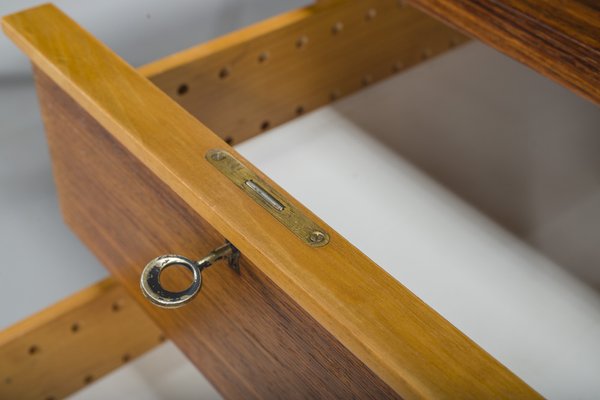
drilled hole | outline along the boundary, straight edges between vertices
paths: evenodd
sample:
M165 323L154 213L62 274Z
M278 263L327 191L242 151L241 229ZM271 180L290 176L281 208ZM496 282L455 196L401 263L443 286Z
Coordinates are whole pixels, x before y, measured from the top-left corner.
M369 21L373 19L377 16L377 12L376 9L372 8L368 10L365 16L365 18L368 22Z
M84 384L87 384L85 385L92 383L94 379L92 375L88 375L86 376L85 376L84 380Z
M270 122L267 120L266 120L262 122L260 126L261 130L264 131L270 128Z
M80 327L78 323L73 323L71 326L71 332L73 333L77 333L80 329Z
M112 311L115 312L119 312L121 310L122 306L118 302L114 302L111 307Z
M29 349L28 351L30 355L33 355L39 353L40 350L38 346L34 345L32 345Z
M223 67L219 72L219 77L220 79L224 79L228 77L230 74L230 69L226 67Z
M336 35L342 32L344 27L343 23L341 22L337 22L333 25L332 30L332 34Z
M258 62L261 63L265 63L269 58L269 53L267 52L263 52L259 54L258 58Z
M399 62L394 63L392 67L392 72L397 72L401 71L404 67L404 64L402 62L398 61Z
M4 383L6 384L10 384L12 383L12 379L11 377L7 377L4 379Z
M158 337L158 341L162 343L163 342L167 339L166 338L164 334L160 334Z
M130 361L131 357L130 355L126 353L126 354L123 355L122 358L123 363L126 363Z
M300 115L304 114L305 110L303 106L298 106L295 111L296 115Z
M337 99L341 96L341 92L337 89L335 90L333 90L330 94L330 100L333 101Z
M189 88L187 84L182 84L178 87L177 91L178 95L182 96L188 92Z
M226 136L224 139L224 140L228 145L232 145L234 141L233 137L229 136Z
M455 37L452 37L449 42L449 46L450 48L454 47L460 43L459 39Z
M306 36L300 36L296 41L296 48L300 49L305 47L308 43L308 37Z
M363 86L366 86L372 83L373 79L372 75L368 74L363 77L362 82Z

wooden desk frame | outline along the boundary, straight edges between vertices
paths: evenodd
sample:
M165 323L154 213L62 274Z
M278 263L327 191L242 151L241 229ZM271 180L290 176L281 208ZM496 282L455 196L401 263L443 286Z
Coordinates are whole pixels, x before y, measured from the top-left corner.
M383 0L358 1L326 1L276 17L142 67L136 71L52 5L41 6L3 18L4 32L28 55L33 63L62 211L66 222L114 276L0 333L0 358L11 360L0 367L0 395L24 398L62 398L169 337L227 398L269 398L296 392L297 397L508 398L535 398L539 395L244 159L231 146L463 43L467 38L402 2ZM151 305L140 295L138 279L145 262L160 254L174 252L199 257L228 238L242 253L241 276L223 267L208 271L202 296L181 310L162 310ZM214 148L226 149L327 230L332 241L322 248L309 248L210 165L202 155Z

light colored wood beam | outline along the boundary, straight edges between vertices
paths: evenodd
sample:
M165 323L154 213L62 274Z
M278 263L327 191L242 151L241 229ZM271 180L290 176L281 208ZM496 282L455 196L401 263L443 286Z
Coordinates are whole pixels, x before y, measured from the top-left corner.
M220 137L235 144L361 89L440 54L465 42L467 38L414 8L389 0L364 0L360 1L332 1L289 12L153 62L138 69L148 78Z
M150 349L164 339L161 331L131 298L120 285L111 279L105 279L0 332L0 399L56 399L65 397Z

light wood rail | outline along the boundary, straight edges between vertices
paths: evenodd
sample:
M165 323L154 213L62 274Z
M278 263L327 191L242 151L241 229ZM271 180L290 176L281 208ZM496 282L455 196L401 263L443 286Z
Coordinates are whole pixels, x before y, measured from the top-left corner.
M289 12L145 65L138 70L214 132L231 144L235 144L310 111L343 97L464 43L468 38L414 8L390 0L365 0L361 1L333 1Z
M165 339L160 330L121 286L111 279L105 279L0 332L0 399L59 399L67 396L154 347Z

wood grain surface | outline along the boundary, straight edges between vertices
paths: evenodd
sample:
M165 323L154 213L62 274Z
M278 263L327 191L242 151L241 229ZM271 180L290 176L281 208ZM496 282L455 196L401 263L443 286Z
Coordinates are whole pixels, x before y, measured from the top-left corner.
M294 199L287 198L330 233L330 244L317 249L306 245L208 163L203 157L209 149L225 148L285 196L290 196L144 77L53 6L45 5L3 19L3 29L50 79L40 81L43 105L64 217L118 279L139 299L138 285L139 273L147 260L164 253L176 252L198 258L227 238L244 254L240 277L225 267L208 270L203 296L180 310L162 310L143 303L146 309L200 369L228 397L244 392L249 398L318 391L324 396L343 396L350 391L391 395L388 387L405 398L536 398L540 396Z
M409 0L408 2L428 13L518 60L596 103L600 105L600 2L593 0L558 0L554 1L534 0Z
M353 93L382 79L433 57L464 42L468 38L421 12L392 0L364 0L360 1L333 1L289 12L143 66L138 70L213 131L230 143L237 143L321 106Z
M69 395L147 351L165 339L161 331L119 284L111 279L106 279L85 289L50 307L0 332L0 399L59 399Z
M52 157L55 176L65 220L117 279L125 284L132 295L140 301L166 333L226 398L349 398L353 397L378 399L398 397L392 390L248 260L242 257L240 276L221 262L203 273L203 290L192 306L165 310L152 305L142 297L139 287L141 269L149 259L160 253L184 254L198 259L226 240L126 150L62 91L43 75L38 74L37 84ZM186 287L185 277L172 275L170 285Z

